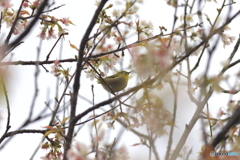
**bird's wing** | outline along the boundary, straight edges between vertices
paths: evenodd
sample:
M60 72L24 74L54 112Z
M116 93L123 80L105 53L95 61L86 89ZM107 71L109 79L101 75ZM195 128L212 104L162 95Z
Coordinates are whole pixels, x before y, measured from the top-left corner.
M115 74L107 77L104 78L106 79L110 79L118 77L119 76Z

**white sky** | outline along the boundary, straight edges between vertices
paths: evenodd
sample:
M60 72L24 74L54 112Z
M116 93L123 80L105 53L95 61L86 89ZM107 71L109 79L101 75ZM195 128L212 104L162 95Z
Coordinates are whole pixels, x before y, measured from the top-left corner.
M11 124L12 126L11 131L18 128L28 114L28 109L30 106L34 90L33 77L35 69L33 66L28 67L24 66L18 66L16 67L12 67L11 80L11 89L9 90L12 114ZM58 0L56 4L67 4L65 6L51 13L60 17L69 17L75 25L69 27L69 34L66 38L64 44L64 51L63 56L66 58L72 58L78 53L69 47L68 40L72 43L78 46L82 36L91 18L96 7L94 6L95 0L79 1L74 1ZM39 142L42 135L37 134L33 135L23 134L14 137L5 147L0 153L0 159L4 159L13 160L17 159L22 160L28 160ZM151 21L154 25L155 29L155 34L158 34L158 26L163 26L168 27L170 33L172 22L172 15L173 11L169 6L165 11L163 6L166 1L152 0L145 0L144 5L140 6L139 14L141 20ZM45 106L43 101L49 100L54 103L53 97L55 96L54 89L56 82L56 78L42 69L38 80L40 88L39 96L36 103L40 110ZM187 89L183 87L181 90L182 92L179 98L180 108L179 109L176 132L174 138L177 139L184 128L191 118L192 114L195 110L195 106L189 101L186 93ZM36 60L36 48L39 44L39 39L35 37L39 33L39 29L34 29L31 34L19 48L15 51L14 60ZM200 127L196 126L193 130L187 142L187 146L193 149L193 154L196 156L199 151L201 144L201 136L199 131ZM138 153L145 153L146 151L144 146L131 147L132 144L140 142L139 141L138 137L133 136L128 131L125 137L129 138L123 142L128 148L129 146L131 152L141 156L142 159L147 159L142 155ZM84 95L89 95L89 99L91 99L91 85L94 84L96 91L102 90L101 86L97 85L95 81L86 80L81 87L80 92L84 92ZM226 104L229 98L224 95L216 94L218 101L216 103L216 98L210 101L218 107L227 105ZM45 41L41 57L40 59L44 60L46 53L48 53L55 41ZM167 101L168 97L171 93L167 86L165 91L160 93L162 99L166 100L165 104L171 111L172 102ZM159 140L159 146L158 151L164 153L160 155L162 160L165 152L167 141L166 137ZM226 59L224 53L229 53L233 47L226 47L226 49L219 51L214 58L221 60L222 59ZM76 140L84 142L88 136L88 127L86 127L84 133L83 130ZM48 123L44 120L27 127L28 128L37 128L42 129L41 127L46 126ZM231 25L232 29L229 34L234 33L237 38L239 25ZM108 94L104 93L96 97L96 103L107 98ZM59 49L54 50L54 51L50 58L52 60L57 58ZM5 128L5 121L0 122L0 135ZM41 159L37 157L43 156L46 152L40 151L35 159ZM18 6L19 0L14 0L14 6L15 10ZM208 8L213 13L217 9L212 6ZM135 82L130 80L129 87L135 86ZM46 65L45 67L50 70L50 65ZM213 73L218 68L212 68ZM74 69L76 63L74 63L72 68ZM85 106L91 106L87 102ZM3 118L7 118L4 112ZM114 129L113 134L118 132ZM45 94L50 91L49 95ZM197 132L199 135L195 136Z

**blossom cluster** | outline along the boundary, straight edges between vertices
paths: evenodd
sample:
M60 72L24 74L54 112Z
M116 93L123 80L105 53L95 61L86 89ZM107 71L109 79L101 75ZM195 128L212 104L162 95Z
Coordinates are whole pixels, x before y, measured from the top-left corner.
M6 28L12 27L12 26L16 20L16 23L13 32L14 35L17 35L24 31L28 25L30 19L34 18L35 15L37 10L41 4L42 0L36 0L32 2L29 0L25 0L22 4L22 9L19 13L19 11L14 9L12 4L10 4L8 0L1 0L0 3L0 8L2 12L2 23L6 23ZM39 35L36 35L42 39L46 39L48 40L53 38L57 38L57 34L59 36L65 33L67 33L67 29L62 26L69 26L70 24L74 25L73 24L69 18L57 18L53 16L47 15L42 14L39 19L41 20L41 25L43 25L43 27L41 27L41 31ZM56 33L55 29L59 31ZM47 12L49 11L44 11Z

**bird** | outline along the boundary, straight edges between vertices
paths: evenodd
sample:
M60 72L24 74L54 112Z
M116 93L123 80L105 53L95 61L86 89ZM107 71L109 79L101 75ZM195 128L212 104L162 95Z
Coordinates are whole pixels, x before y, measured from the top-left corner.
M129 78L129 74L132 72L123 71L120 71L113 75L105 77L106 78L102 78L98 77L97 80L98 78L98 83L102 85L103 88L107 91L112 94L116 92L118 92L122 90L127 86Z

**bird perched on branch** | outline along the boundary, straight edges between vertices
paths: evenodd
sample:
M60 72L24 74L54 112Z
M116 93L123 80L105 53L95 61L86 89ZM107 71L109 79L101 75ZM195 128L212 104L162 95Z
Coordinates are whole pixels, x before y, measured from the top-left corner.
M127 86L129 78L129 74L132 72L123 71L121 71L113 75L103 78L96 78L98 79L98 83L102 85L105 90L112 94L114 93L112 92L118 92L122 90Z

